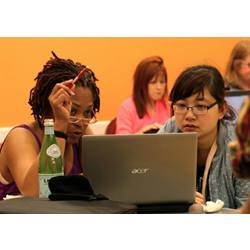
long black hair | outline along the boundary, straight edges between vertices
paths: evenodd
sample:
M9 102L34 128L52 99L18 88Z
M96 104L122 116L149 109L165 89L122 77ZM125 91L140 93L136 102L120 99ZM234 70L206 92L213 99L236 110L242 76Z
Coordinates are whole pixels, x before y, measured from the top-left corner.
M227 111L223 119L231 120L235 120L235 114L231 107L226 103L225 96L225 92L224 81L222 76L218 70L214 67L209 65L197 65L188 68L181 73L177 79L171 91L170 96L170 100L172 103L172 105L179 100L187 98L195 94L201 94L201 96L204 96L204 89L207 88L212 96L215 98L217 103L220 108L226 104L227 108Z

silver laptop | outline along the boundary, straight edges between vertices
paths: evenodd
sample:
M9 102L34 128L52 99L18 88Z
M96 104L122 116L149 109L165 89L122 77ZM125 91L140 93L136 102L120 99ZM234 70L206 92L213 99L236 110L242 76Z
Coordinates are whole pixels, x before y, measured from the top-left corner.
M141 205L139 204L188 203L193 203L196 185L197 137L197 133L172 133L170 134L155 134L133 135L97 135L83 136L81 142L81 162L83 170L93 188L95 193L103 194L111 200Z

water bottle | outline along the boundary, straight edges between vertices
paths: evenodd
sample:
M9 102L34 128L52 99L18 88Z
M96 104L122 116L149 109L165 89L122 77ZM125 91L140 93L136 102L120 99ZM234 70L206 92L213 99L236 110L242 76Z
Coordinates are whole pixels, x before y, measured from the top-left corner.
M39 158L39 168L38 172L39 176L39 196L40 198L44 198L49 196L50 192L48 185L48 182L50 178L61 175L64 175L64 172L63 161L60 149L58 145L57 144L54 132L54 123L53 119L45 119L44 122L44 137Z

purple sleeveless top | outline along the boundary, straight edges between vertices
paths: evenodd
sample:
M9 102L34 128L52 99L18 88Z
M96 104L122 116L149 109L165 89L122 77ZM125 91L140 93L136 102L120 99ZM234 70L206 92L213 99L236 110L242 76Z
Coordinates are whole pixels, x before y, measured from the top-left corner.
M0 181L0 200L2 200L7 194L12 195L19 195L20 193L20 192L18 188L15 183L15 182L8 184L2 184ZM79 157L79 151L78 146L79 145L75 144L73 146L73 165L71 170L70 175L77 175L81 173L81 169ZM21 124L21 125L15 127L12 129L19 127L29 130L35 138L38 144L39 148L41 148L41 143L39 139L33 130L29 126L25 124ZM0 154L4 143L4 141L0 149Z

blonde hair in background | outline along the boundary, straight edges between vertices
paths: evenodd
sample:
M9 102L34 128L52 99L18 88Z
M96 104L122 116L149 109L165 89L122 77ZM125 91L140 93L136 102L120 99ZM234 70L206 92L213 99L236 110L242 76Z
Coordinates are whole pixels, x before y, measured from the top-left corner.
M237 74L236 68L239 64L241 60L244 60L249 54L250 56L250 40L243 40L239 42L234 46L234 47L229 58L228 65L227 63L225 74L225 83L227 86L238 87L240 80Z

